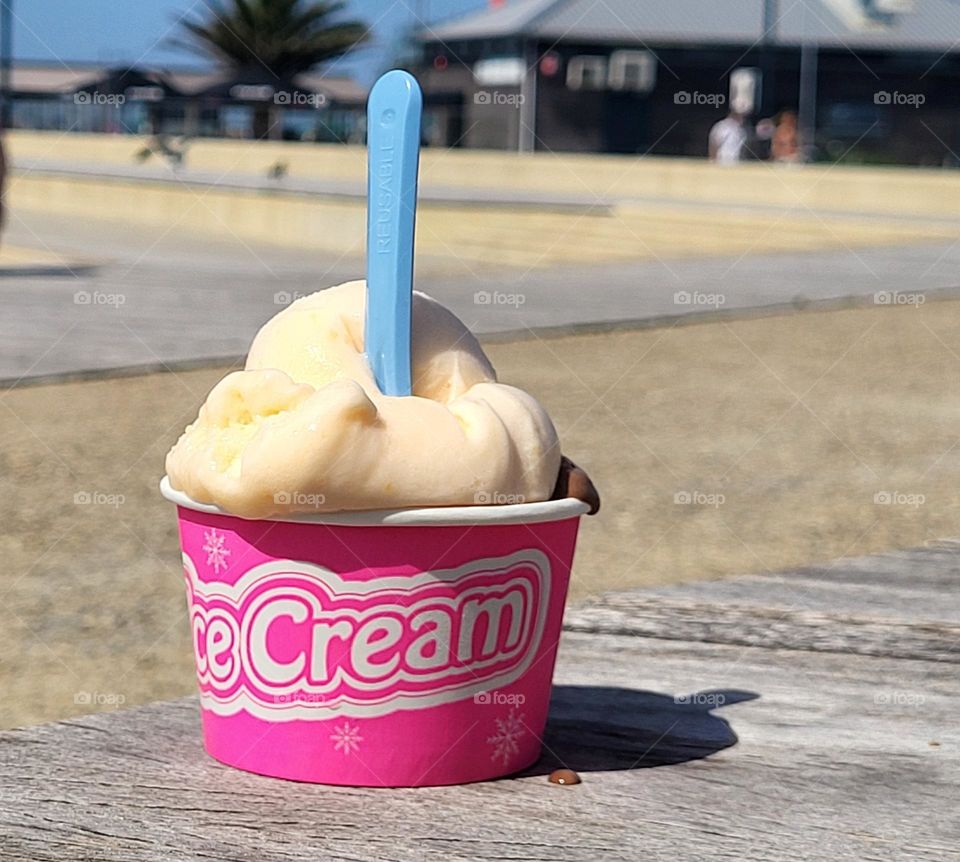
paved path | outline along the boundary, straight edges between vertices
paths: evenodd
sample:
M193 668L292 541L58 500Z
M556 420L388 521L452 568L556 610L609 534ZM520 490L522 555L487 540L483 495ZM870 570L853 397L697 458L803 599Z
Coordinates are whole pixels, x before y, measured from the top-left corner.
M69 266L0 270L0 380L235 356L244 353L255 330L293 296L363 275L363 261L233 242L212 242L177 233L13 211L3 241L63 254ZM477 268L449 260L423 259L418 262L418 286L447 304L478 333L526 332L530 329L647 321L719 310L727 312L854 297L870 301L879 292L935 293L960 289L960 245L939 242L896 247L720 258L649 261L551 269Z
M915 551L844 560L794 572L620 594L567 614L542 761L517 777L466 786L409 790L328 787L268 779L224 767L203 754L195 698L0 733L0 860L318 859L588 860L687 859L821 860L956 859L960 827L956 814L960 738L955 713L960 615L956 542ZM566 787L548 784L545 776L559 764L579 771L584 783ZM477 714L495 730L499 707ZM352 757L364 757L362 738Z

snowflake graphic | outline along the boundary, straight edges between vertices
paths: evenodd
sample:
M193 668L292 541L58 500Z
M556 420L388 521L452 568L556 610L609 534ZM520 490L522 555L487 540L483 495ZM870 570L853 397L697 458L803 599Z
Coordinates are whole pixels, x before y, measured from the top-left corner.
M330 738L334 743L334 750L342 750L344 755L348 755L355 751L359 751L363 737L359 735L359 726L349 724L346 720L340 727L335 726Z
M229 549L225 547L225 536L219 533L213 527L209 530L204 530L204 536L205 542L201 549L207 553L206 563L211 566L216 574L222 569L226 570L228 566L227 558L231 553Z
M518 741L526 732L523 720L523 714L517 714L512 707L509 713L505 718L496 718L497 733L489 737L487 741L493 748L491 759L502 762L505 766L513 756L519 752Z

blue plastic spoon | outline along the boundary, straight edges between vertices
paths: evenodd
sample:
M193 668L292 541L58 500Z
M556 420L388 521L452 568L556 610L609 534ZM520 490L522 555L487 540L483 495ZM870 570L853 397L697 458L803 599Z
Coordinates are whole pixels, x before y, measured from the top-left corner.
M394 70L382 76L375 84L369 96L367 108L368 166L367 271L367 294L365 328L365 351L380 389L385 395L406 396L411 394L411 319L414 235L422 105L422 95L416 80L406 72Z

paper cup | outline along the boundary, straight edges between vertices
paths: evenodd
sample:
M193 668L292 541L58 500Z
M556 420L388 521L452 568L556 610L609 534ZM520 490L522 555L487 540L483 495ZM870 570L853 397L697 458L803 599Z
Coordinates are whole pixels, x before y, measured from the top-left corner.
M176 504L200 692L205 748L215 759L247 771L294 780L353 786L416 786L466 783L506 775L530 766L539 756L579 519L589 507L577 499L513 505L417 509L246 520L191 500L162 480L162 494Z

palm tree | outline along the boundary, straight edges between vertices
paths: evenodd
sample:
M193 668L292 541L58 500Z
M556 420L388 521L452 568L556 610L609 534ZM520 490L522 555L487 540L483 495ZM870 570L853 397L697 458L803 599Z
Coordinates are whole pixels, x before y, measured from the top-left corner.
M334 21L346 4L338 0L229 0L205 0L210 14L206 21L182 20L183 38L173 40L178 45L213 58L254 82L270 83L277 89L292 87L291 78L323 62L340 57L367 40L370 34L366 24L358 20ZM259 138L267 135L269 128L269 109L265 105L254 113L254 133Z

